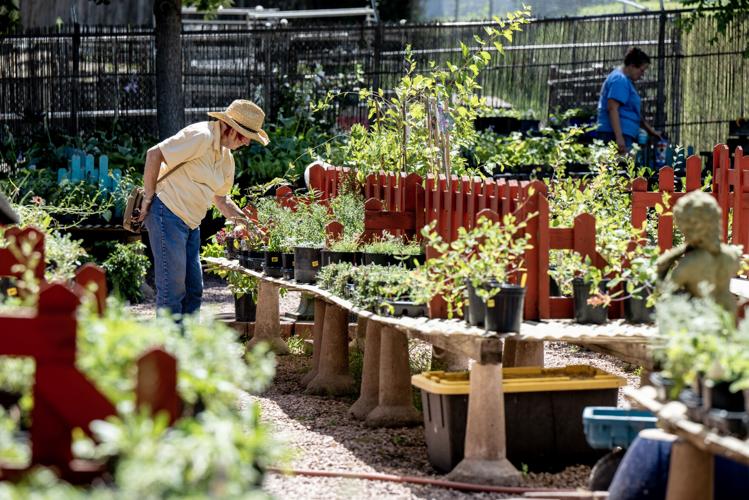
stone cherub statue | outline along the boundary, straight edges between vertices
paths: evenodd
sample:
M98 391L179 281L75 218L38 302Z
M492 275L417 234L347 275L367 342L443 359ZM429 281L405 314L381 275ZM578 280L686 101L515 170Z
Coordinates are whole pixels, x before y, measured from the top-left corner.
M678 290L683 290L695 297L700 297L709 292L713 299L731 313L735 314L737 309L737 300L730 291L730 280L737 275L741 253L741 247L721 243L721 209L713 197L707 193L695 191L681 197L675 205L673 210L675 223L684 235L685 243L666 252L657 260L658 278Z

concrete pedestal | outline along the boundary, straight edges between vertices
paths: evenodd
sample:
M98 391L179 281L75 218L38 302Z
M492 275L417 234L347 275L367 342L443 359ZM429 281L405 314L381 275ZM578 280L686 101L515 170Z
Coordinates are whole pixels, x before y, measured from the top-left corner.
M360 394L359 398L349 410L349 415L357 419L363 420L378 405L379 397L380 360L381 342L381 336L382 324L369 320L366 327L364 356Z
M666 496L666 500L712 500L714 491L714 458L712 454L697 448L687 441L678 439L672 445Z
M348 311L334 304L327 304L325 308L325 316L320 347L319 361L317 373L307 386L306 393L311 394L335 396L349 394L354 391L354 381L349 372L348 361Z
M464 458L447 477L454 481L509 486L520 484L522 480L521 473L506 459L506 445L504 403L504 396L502 388L502 364L487 364L473 363L470 379L470 396L469 400Z
M433 346L432 349L432 353L431 370L456 371L461 371L468 370L469 366L469 358L465 355Z
M408 341L405 334L388 326L383 326L381 331L380 348L380 359L378 405L366 416L366 425L378 427L400 427L418 424L422 422L422 416L413 406L409 364Z
M312 358L311 369L302 379L302 384L306 386L312 381L317 374L319 366L320 354L322 339L322 335L325 318L326 302L321 299L316 298L314 301L314 322L312 335L313 341L313 354Z
M503 355L503 365L506 367L521 367L525 366L544 367L544 341L521 341L510 338L505 340Z
M284 355L289 353L288 347L286 343L281 337L281 331L279 309L279 286L265 281L261 280L259 286L255 327L253 337L247 342L247 347L250 348L261 342L265 342L269 344L272 351L279 355Z

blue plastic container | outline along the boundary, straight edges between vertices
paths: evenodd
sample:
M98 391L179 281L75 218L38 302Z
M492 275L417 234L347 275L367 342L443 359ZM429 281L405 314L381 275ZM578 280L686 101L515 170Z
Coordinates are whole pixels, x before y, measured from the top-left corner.
M612 449L616 447L628 448L641 430L656 427L657 418L651 412L644 410L625 409L614 407L599 407L591 406L585 408L583 414L583 426L587 442L594 449Z

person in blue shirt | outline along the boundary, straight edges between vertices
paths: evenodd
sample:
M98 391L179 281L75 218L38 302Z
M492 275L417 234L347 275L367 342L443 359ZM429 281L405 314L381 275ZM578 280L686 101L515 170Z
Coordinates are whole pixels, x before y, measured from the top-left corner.
M630 149L641 127L647 131L650 135L661 138L660 134L641 117L641 99L633 83L642 78L650 64L650 57L639 48L633 47L628 50L625 56L623 65L610 73L603 84L598 106L598 120L597 137L607 142L616 142L619 154L626 154Z

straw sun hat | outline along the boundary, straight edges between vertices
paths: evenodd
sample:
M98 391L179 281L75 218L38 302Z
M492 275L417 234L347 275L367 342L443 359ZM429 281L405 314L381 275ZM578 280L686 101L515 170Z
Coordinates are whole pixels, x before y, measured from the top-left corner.
M236 130L245 137L258 142L265 146L270 142L267 133L261 129L265 115L261 108L252 102L247 100L234 100L224 112L209 112L208 115L218 119L226 123Z

